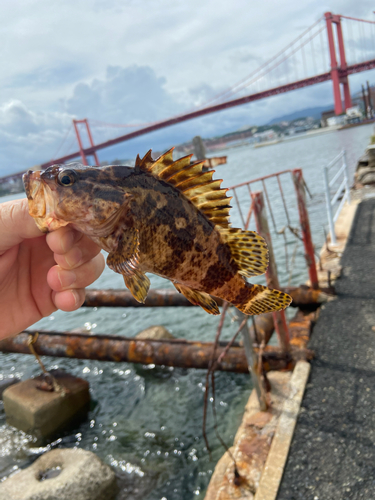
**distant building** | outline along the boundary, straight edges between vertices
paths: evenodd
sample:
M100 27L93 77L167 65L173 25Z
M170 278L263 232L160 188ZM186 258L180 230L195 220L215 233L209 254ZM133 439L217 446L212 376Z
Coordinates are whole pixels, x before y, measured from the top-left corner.
M262 132L259 132L255 133L253 137L258 141L261 142L263 141L274 140L278 137L278 135L273 129L269 129Z
M332 117L333 117L337 116L335 114L334 108L333 110L326 111L322 113L321 118L321 126L323 127L327 127L328 125L327 120Z
M339 115L337 116L333 116L327 119L327 126L330 127L338 125L342 125L346 123L346 115Z

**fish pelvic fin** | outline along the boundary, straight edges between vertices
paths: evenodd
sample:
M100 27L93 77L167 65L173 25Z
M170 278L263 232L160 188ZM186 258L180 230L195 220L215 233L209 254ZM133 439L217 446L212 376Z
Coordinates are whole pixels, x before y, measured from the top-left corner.
M122 233L121 239L116 250L110 252L107 258L107 265L114 271L123 275L125 284L137 301L144 303L150 286L150 281L146 275L139 269L139 242L138 231L135 229L128 229Z
M145 274L140 271L136 270L133 274L123 274L124 281L126 286L132 294L133 296L138 302L145 303L146 298L150 287L150 280Z
M248 315L255 315L283 310L290 305L292 298L287 294L278 290L268 288L264 286L260 285L245 283L245 285L248 290L248 294L243 294L245 297L242 302L233 303L239 310Z
M267 245L263 237L252 231L245 231L235 228L222 229L224 228L217 228L219 231L224 242L228 244L231 250L231 254L239 269L238 273L245 277L250 277L260 275L265 273L268 267L269 259Z
M180 284L174 283L174 285L178 292L183 294L192 304L201 306L204 310L210 314L215 315L219 315L220 313L219 309L215 301L209 294L195 290Z
M150 150L142 159L137 155L135 167L140 170L149 173L155 177L170 184L181 192L186 197L210 220L216 225L225 228L229 227L229 219L230 203L231 197L226 196L227 190L220 187L223 180L212 180L214 170L203 172L203 162L199 162L191 163L191 155L186 156L173 162L173 148L154 161Z

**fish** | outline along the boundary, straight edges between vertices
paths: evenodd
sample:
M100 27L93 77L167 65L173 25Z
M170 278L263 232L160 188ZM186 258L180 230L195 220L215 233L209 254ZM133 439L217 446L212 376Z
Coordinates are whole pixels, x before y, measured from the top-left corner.
M116 165L96 167L84 166L78 163L52 165L43 171L28 171L23 177L30 213L41 231L48 232L69 225L86 235L108 253L107 264L112 270L122 275L126 286L137 301L144 303L151 284L146 273L151 273L170 280L176 289L192 303L201 306L206 312L216 315L220 312L214 296L230 303L248 316L285 309L293 299L286 293L257 284L252 284L246 279L266 273L268 265L268 250L265 240L255 232L231 227L229 214L231 198L227 196L227 189L221 187L222 180L213 179L214 170L203 171L203 162L191 162L192 154L173 161L173 148L154 160L150 151L141 159L138 154L134 167Z

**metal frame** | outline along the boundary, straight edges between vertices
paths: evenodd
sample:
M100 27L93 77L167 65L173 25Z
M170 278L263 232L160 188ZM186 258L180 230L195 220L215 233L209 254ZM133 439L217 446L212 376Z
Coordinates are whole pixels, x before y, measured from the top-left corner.
M251 188L251 184L262 182L264 192L272 220L273 225L276 230L271 208L270 203L265 183L266 180L275 177L279 180L279 176L286 174L291 174L295 189L297 199L299 216L303 243L305 251L305 257L308 269L311 288L318 289L319 285L315 259L315 253L312 238L306 202L306 197L305 192L306 186L301 168L292 170L289 169L255 179L232 186L227 190L232 190L234 194L234 198L245 230L248 228L252 214L254 211L254 204L252 199L246 219L243 215L236 190L241 187L247 186L250 199L252 195ZM280 181L278 182L281 195L284 203L285 199ZM285 204L283 209L286 209Z
M345 150L342 150L329 164L323 168L324 182L326 202L328 222L331 236L331 244L337 245L337 241L335 231L335 224L346 201L350 204L350 196L349 177ZM331 194L330 189L334 184L343 174L343 179L339 186L331 201ZM342 165L330 181L329 179L329 170L336 165L342 159ZM341 201L334 215L333 213L333 207L340 198L342 197Z

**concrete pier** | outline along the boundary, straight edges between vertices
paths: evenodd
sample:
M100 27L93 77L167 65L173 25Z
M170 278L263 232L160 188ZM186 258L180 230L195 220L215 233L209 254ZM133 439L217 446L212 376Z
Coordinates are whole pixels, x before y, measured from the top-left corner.
M315 351L316 356L312 363L311 375L306 390L281 485L277 496L277 500L316 500L359 499L367 500L375 498L375 343L375 199L368 199L361 202L357 209L352 228L341 262L342 268L341 278L336 282L337 300L324 305L308 346Z

